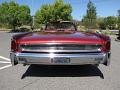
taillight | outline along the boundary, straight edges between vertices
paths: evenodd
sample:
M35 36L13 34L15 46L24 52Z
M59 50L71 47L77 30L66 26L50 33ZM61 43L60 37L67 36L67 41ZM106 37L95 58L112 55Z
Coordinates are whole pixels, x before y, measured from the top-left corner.
M109 52L110 50L111 45L110 47L111 42L110 41L106 41L108 42L105 42L101 49L101 51L105 52Z
M15 40L12 40L11 43L11 51L15 51L17 46Z
M20 52L19 47L19 46L14 39L13 41L12 39L11 44L11 51L14 52Z
M109 40L106 44L106 47L107 51L110 51L111 45L110 47L111 43Z

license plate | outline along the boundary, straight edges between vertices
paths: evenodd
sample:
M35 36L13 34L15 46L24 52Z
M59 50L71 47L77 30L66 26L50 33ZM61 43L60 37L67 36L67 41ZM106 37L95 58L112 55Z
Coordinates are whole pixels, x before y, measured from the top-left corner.
M70 58L66 58L63 57L59 58L55 58L51 59L51 62L56 63L70 63Z

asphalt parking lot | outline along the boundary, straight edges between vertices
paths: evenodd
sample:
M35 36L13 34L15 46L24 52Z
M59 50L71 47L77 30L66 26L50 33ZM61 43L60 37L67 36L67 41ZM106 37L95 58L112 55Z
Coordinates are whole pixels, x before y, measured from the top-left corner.
M111 36L112 42L111 51L112 53L111 58L111 62L110 66L107 67L103 65L100 65L98 68L94 66L34 66L36 65L27 66L19 65L15 66L11 66L10 59L9 60L10 46L10 41L12 35L14 35L10 33L0 32L0 90L120 90L120 42L116 42L115 39L116 38L115 36Z

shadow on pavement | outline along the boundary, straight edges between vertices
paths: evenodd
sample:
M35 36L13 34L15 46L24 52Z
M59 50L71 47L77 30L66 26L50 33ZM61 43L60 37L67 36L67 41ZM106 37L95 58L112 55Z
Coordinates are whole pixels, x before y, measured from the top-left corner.
M104 79L103 73L95 66L91 65L79 66L54 66L38 65L30 65L26 71L22 76L21 79L24 79L26 77L85 77L96 76L100 76L100 78Z

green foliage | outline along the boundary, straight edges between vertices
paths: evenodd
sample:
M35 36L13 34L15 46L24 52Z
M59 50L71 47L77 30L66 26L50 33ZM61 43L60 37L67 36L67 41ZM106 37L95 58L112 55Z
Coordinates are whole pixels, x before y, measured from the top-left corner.
M32 22L32 19L30 15L30 10L28 6L22 5L20 6L19 7L19 11L20 13L18 15L19 22L23 25L23 24L26 25L30 23L31 20Z
M109 17L105 18L104 23L105 21L106 27L108 27L110 29L115 29L116 27L117 21L117 17L111 16L107 16Z
M118 11L118 20L117 22L118 26L119 31L120 29L120 8Z
M89 1L87 5L87 12L86 16L84 16L83 20L82 20L84 24L86 27L87 28L92 28L96 27L96 17L97 19L96 12L96 8L92 2L93 1Z
M21 6L14 2L15 1L11 1L9 2L4 2L1 4L0 5L0 23L4 25L8 25L14 29L15 30L17 26L21 26L21 25L30 23L31 19L30 12L30 10L28 6L22 5Z
M46 5L42 5L41 9L37 11L35 17L35 21L38 23L46 23L51 21L49 20L53 17L52 12L53 10L51 9L53 9L51 5L45 4Z
M37 23L42 24L46 24L50 22L61 20L72 20L72 15L71 17L72 9L72 8L70 4L64 4L63 0L56 0L54 4L46 4L42 5L40 9L36 12L35 17L36 24Z
M118 10L118 15L119 17L118 18L114 16L102 17L97 17L96 12L96 8L92 2L90 1L89 0L87 7L87 14L83 17L82 21L84 26L89 29L93 28L92 29L98 28L101 29L107 29L105 28L112 29L120 29L120 10Z
M103 17L97 17L96 21L99 29L106 29L106 25L104 21L105 18Z
M71 20L72 18L71 14L72 12L72 8L70 4L64 4L63 0L56 0L56 1L53 5L54 10L53 8L54 12L53 10L54 16L56 18L53 18L53 21L58 20Z
M119 18L113 16L110 16L106 17L98 17L97 19L97 23L100 29L107 29L105 28L114 29L118 29L119 23Z
M111 30L108 29L106 30L102 30L102 32L101 33L105 35L111 35L113 33L109 31Z
M8 7L8 16L7 14L8 18L8 22L13 28L15 31L15 28L18 24L19 26L19 21L17 15L18 17L19 11L19 5L12 1L8 4L9 9Z
M117 21L118 25L118 29L120 30L120 17L118 17L118 23Z
M7 24L7 23L8 15L7 17L8 13L8 9L9 7L7 2L5 2L1 4L0 7L0 24L2 25Z
M92 2L93 1L89 1L88 5L87 6L88 10L87 8L87 13L86 17L89 19L96 19L96 8Z

